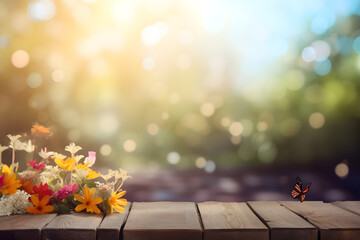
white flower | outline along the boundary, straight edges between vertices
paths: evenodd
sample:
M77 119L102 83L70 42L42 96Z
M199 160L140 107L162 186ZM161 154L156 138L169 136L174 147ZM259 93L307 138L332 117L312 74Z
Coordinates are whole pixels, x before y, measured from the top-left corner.
M80 179L85 178L86 174L87 176L89 172L89 170L81 169L76 169L76 173L75 176L77 174Z
M46 165L40 175L40 181L43 183L48 183L49 187L56 191L63 187L63 181L61 176L60 175L60 168L57 166Z
M0 154L4 151L10 147L4 146L3 147L0 143Z
M95 182L96 186L94 194L95 197L100 197L104 199L105 200L111 197L112 193L114 190L114 184L112 183L105 183Z
M40 173L37 171L29 170L25 170L27 171L20 172L19 175L21 179L26 180L30 180L32 184L39 185L41 181L40 178Z
M26 213L26 209L31 206L32 206L31 202L29 202L28 197L29 199L30 195L24 191L20 190L17 191L17 192L11 195L7 195L3 196L0 200L0 216L15 214L19 214Z
M10 140L10 142L9 147L13 149L14 150L24 150L28 152L33 152L35 147L30 140L27 143L23 142L22 142L18 139L22 136L20 135L13 136L9 134L7 136Z
M30 141L29 139L27 144L25 143L23 143L23 148L20 150L25 150L26 152L30 152L29 153L34 151L35 147L32 143L31 140Z
M16 140L10 144L9 147L14 149L15 150L24 150L25 146L26 148L25 144L27 143L21 142L20 140Z
M62 154L56 153L58 152L53 152L53 155L55 158L64 159L68 157Z
M19 172L19 174L20 178L24 180L30 180L36 177L37 177L38 173L37 171L29 170L25 170L27 171Z
M16 135L14 136L9 134L7 136L10 140L10 144L8 145L12 148L13 145L15 141L16 141L22 136L20 135Z
M108 169L108 173L106 175L102 175L102 177L107 183L109 180L110 179L116 175L118 171L110 169Z
M83 158L85 157L82 155L76 155L77 156L74 156L75 161L76 159L76 163L77 163Z
M80 146L76 146L75 143L70 143L70 145L65 147L65 150L71 153L72 157L73 159L73 157L76 153L77 152L81 150L82 148Z
M96 152L92 151L89 151L88 154L89 156L85 158L84 164L85 162L85 164L88 163L88 167L89 167L93 166L96 160Z
M55 153L50 151L48 153L46 146L43 150L42 148L40 152L39 151L39 155L42 159L46 160L47 159Z
M127 175L127 171L124 170L120 168L119 169L120 172L119 177L122 178L123 182L129 178L133 178L132 177Z

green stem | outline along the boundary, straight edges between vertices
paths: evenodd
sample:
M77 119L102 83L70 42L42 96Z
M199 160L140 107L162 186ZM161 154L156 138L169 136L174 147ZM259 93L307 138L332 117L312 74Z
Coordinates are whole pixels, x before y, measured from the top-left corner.
M15 160L15 150L16 149L12 148L12 157L11 172L11 176L13 173L14 166Z

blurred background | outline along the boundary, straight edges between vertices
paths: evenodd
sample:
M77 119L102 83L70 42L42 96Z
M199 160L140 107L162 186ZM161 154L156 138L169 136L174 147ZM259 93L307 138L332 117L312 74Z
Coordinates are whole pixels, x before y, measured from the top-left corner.
M45 144L49 150L65 153L64 148L71 141L83 147L82 155L92 150L97 152L96 170L103 172L108 168L124 168L134 177L124 185L129 201L205 201L288 200L297 176L301 177L305 185L312 181L312 188L306 199L327 201L344 200L360 200L360 106L360 2L356 0L237 1L233 0L96 0L1 0L0 5L0 137L2 146L8 144L7 134L24 133L36 122L52 129L55 135ZM24 163L33 156L23 154ZM2 155L9 162L9 150Z

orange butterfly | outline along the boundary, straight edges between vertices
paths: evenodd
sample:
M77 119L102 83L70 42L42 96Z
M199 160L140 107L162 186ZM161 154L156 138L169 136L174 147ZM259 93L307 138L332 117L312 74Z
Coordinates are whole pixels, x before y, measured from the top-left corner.
M302 187L302 183L300 178L298 176L295 186L294 185L295 189L293 190L292 190L291 194L294 199L298 198L301 201L299 202L303 202L305 198L305 194L310 191L309 190L311 185L311 183L310 183L303 192Z

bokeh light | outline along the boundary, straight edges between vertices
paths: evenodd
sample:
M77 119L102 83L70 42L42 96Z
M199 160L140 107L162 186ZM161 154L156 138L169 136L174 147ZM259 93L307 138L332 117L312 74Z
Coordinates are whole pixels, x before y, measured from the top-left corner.
M229 127L229 131L231 135L236 136L240 136L242 134L243 130L243 125L239 122L232 122Z
M310 126L316 129L318 129L324 126L325 122L325 118L323 114L319 112L314 112L316 113L312 113L309 118L309 122Z
M63 71L59 70L54 70L52 73L52 79L54 82L58 82L58 83L63 81L64 79L64 75Z
M70 141L83 147L99 151L97 166L101 168L109 164L136 172L145 170L157 177L163 176L154 172L164 169L172 171L189 170L197 187L201 188L199 173L207 176L206 183L217 180L213 191L223 191L219 198L227 199L226 192L245 191L245 186L263 186L263 176L242 174L236 181L229 177L219 176L230 170L237 172L252 167L273 175L276 168L287 170L273 180L283 186L291 182L291 167L310 170L315 166L325 166L321 171L337 181L354 179L360 152L356 146L359 141L360 67L360 2L355 0L289 1L281 0L274 2L262 0L251 2L236 1L122 0L75 0L71 1L36 0L18 2L4 1L0 2L0 63L0 104L0 130L4 136L10 132L19 133L35 122L52 127L55 133L48 146L49 150L62 149L64 144ZM253 198L261 196L284 196L265 192L251 194ZM322 194L330 197L331 193L346 196L336 189L330 189ZM197 195L202 200L211 193L205 190ZM339 159L347 158L348 162L339 163Z
M101 155L106 157L110 155L112 152L112 148L109 144L105 144L101 146L100 149L100 153Z
M36 0L38 1L31 2L28 7L28 14L30 18L34 21L44 21L49 20L55 16L56 12L56 7L54 3L50 0Z
M29 75L27 78L27 83L30 88L36 88L40 87L43 81L43 79L41 75L41 74L34 72L30 74Z
M19 68L23 68L27 66L29 62L30 58L29 54L24 50L16 50L12 55L11 60L12 64L16 67Z
M205 167L207 162L205 158L203 157L199 157L195 160L195 164L197 168L203 168Z
M173 164L177 164L179 163L181 158L179 154L176 152L170 152L167 156L167 160L169 163L175 165Z
M135 150L137 146L136 147L136 142L134 140L130 139L128 140L126 140L123 145L124 150L127 152L131 152L135 151Z
M336 165L335 170L336 175L340 178L346 178L348 176L349 172L349 168L347 164L343 163L340 163Z
M325 58L320 58L315 62L314 63L314 69L317 74L322 76L326 75L330 72L331 68L331 63L329 59Z

